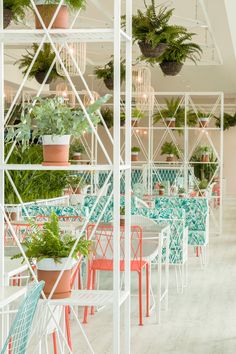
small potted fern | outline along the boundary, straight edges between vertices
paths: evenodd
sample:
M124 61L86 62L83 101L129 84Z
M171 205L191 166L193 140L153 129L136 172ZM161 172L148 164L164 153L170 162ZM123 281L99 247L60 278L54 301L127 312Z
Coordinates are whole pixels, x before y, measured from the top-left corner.
M77 139L75 140L74 140L70 147L70 154L72 159L77 162L81 160L82 158L82 154L86 153L85 152L85 149L83 144Z
M46 75L48 72L55 58L55 53L52 49L50 43L44 43L42 48L31 69L29 74L29 78L35 78L38 83L42 84ZM25 75L29 68L39 47L35 42L32 46L32 51L27 50L27 54L23 55L21 59L20 59L15 63L19 63L19 69L22 69L22 73ZM47 79L46 84L50 84L54 79L59 78L63 78L57 73L56 66L54 65Z
M167 155L166 160L166 161L170 162L174 161L175 156L178 160L179 158L179 152L176 145L172 142L166 142L162 145L161 150L161 155Z
M44 98L36 97L33 102L26 105L23 113L22 113L20 123L8 129L6 137L6 141L9 142L20 141L25 150L29 145L31 140L42 138L43 148L43 154L44 160L43 165L48 166L69 166L69 149L71 136L78 138L86 131L90 131L90 126L87 119L82 110L75 110L67 104L62 96L57 96L53 98ZM107 95L100 98L97 101L86 108L88 115L95 126L99 122L99 118L96 112L111 96Z
M199 127L202 128L207 128L209 123L209 116L204 112L199 111L197 114L197 115L199 122Z
M51 28L56 29L67 29L69 21L69 9L75 12L85 8L86 0L65 0L61 6L57 15L53 23ZM55 13L60 2L60 0L35 0L36 6L39 13L46 27L48 27ZM36 13L35 14L35 25L36 29L42 29L41 23Z
M96 75L98 79L103 79L105 85L109 90L113 90L114 82L114 65L113 56L112 59L106 64L102 67L96 67L95 71L94 69L94 74ZM120 63L120 79L121 83L124 81L125 77L125 64L124 66L125 61L123 58Z
M136 146L134 146L133 148L132 146L131 153L131 161L136 162L134 161L138 161L138 155L140 151L140 148Z
M4 0L3 3L3 27L6 28L9 26L12 20L17 23L21 21L25 18L26 11L31 8L31 4L30 0Z
M176 122L177 122L184 117L184 110L182 106L181 108L181 99L179 98L172 98L170 99L166 99L165 102L166 107L154 113L153 118L153 124L155 124L159 122L160 121L164 120L166 124L169 128L173 128L176 126Z
M81 255L87 257L89 253L90 241L81 238L78 243L72 255L72 259L68 260L71 251L74 246L77 239L69 233L65 234L65 232L60 230L60 225L56 214L52 213L49 221L40 226L36 223L31 221L31 227L30 231L22 245L25 250L25 253L28 259L32 262L36 261L37 275L39 281L44 280L45 282L44 292L47 298L52 290L62 269L65 269L52 297L54 299L59 299L71 297L71 279L72 269ZM23 254L19 253L11 258L21 258Z
M133 108L132 111L132 118L131 123L133 127L137 127L140 120L144 118L144 114L141 110L137 108Z

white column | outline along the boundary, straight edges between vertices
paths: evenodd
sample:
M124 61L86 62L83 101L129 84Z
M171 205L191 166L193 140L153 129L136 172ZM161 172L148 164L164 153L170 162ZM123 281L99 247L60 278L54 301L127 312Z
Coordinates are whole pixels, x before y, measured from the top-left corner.
M2 41L0 44L0 167L1 165L0 172L0 204L4 207L4 171L3 167L4 161L4 45ZM4 217L2 212L0 212L0 284L3 284L4 280ZM0 29L3 30L3 0L0 0Z

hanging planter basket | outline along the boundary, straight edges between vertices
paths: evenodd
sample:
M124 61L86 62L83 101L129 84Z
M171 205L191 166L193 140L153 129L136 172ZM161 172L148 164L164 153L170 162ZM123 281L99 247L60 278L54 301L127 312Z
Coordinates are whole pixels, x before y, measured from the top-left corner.
M165 51L167 47L167 44L163 43L161 43L155 47L153 48L150 43L143 41L139 41L141 42L138 42L140 49L143 55L148 58L157 58L161 56Z
M176 76L181 70L183 66L183 64L182 63L172 62L162 62L161 64L160 62L160 67L163 73L168 76Z
M36 81L40 84L42 84L47 73L43 72L37 72L35 75L35 77ZM47 80L46 79L46 84L50 84L52 81L52 77L49 76Z
M108 79L104 79L104 83L106 87L110 90L113 90L113 78L106 78Z
M13 13L12 10L8 9L4 9L4 28L7 28L10 24L13 17Z

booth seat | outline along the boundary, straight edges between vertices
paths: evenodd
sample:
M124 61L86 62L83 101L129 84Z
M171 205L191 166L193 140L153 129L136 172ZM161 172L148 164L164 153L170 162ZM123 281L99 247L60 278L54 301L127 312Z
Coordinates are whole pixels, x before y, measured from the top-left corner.
M29 216L33 218L39 216L50 216L53 211L59 216L84 216L86 213L85 208L78 206L79 207L69 206L61 206L52 205L44 206L35 204L35 205L26 206L26 209ZM22 217L27 219L27 215L24 209L22 209Z

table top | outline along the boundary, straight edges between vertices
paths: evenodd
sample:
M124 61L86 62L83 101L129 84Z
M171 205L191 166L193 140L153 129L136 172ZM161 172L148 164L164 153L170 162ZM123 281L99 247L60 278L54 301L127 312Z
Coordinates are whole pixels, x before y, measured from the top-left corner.
M8 305L17 299L25 294L27 290L27 287L8 286L0 286L0 308L2 308Z

